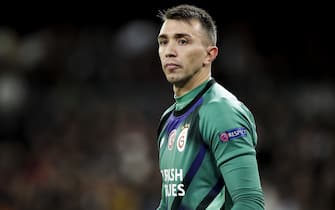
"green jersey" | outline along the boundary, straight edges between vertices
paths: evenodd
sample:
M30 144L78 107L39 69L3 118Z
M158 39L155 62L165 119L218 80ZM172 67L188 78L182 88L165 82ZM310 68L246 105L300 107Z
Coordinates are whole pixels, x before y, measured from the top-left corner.
M161 118L158 135L159 160L160 170L162 177L162 189L159 210L184 210L207 209L214 210L223 209L227 210L234 209L264 209L264 195L261 187L255 149L257 141L257 136L255 122L253 116L246 106L222 86L211 79L183 96L175 98L176 102L164 112Z

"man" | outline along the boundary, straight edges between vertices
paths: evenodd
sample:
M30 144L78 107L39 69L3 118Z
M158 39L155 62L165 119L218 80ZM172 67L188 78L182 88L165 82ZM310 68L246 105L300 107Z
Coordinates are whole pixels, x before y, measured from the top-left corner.
M158 37L160 62L166 78L173 86L175 103L164 112L161 118L158 135L159 160L162 177L162 191L160 204L158 209L181 209L185 210L202 209L232 209L237 210L264 209L264 198L259 175L255 148L257 140L256 128L253 116L246 106L211 77L211 65L218 53L216 45L217 35L215 23L210 15L202 9L191 5L180 5L159 13L163 22Z

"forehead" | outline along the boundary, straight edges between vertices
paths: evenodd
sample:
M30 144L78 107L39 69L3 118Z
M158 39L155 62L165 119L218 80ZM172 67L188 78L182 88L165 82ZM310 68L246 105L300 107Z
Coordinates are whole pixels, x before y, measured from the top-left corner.
M159 35L160 36L172 36L175 34L188 34L192 36L198 36L203 35L204 32L202 28L201 24L198 20L192 19L187 21L183 20L179 20L169 19L163 22Z

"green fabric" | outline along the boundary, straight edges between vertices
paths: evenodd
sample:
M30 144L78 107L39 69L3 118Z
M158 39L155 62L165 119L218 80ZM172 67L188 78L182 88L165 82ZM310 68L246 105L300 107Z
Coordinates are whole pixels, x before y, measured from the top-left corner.
M204 209L202 202L207 194L211 191L218 181L223 177L224 181L224 185L216 195L210 199L205 208L216 210L223 206L225 210L233 209L231 210L241 209L245 210L252 209L264 209L264 197L260 182L255 148L257 143L257 135L255 123L253 116L246 106L242 103L233 95L216 82L202 97L198 102L180 116L170 115L164 123L158 136L158 140L160 161L160 168L162 175L162 197L160 205L157 209L172 209L172 205L175 200L181 199L180 205L185 209ZM176 101L175 106L177 110L181 110L187 106L192 100L205 87L205 83L181 97L175 97ZM204 144L207 148L201 163L192 180L188 187L184 183L186 174L188 173L193 162ZM245 131L243 135L238 133L228 139L223 139L222 134L229 133L238 129Z

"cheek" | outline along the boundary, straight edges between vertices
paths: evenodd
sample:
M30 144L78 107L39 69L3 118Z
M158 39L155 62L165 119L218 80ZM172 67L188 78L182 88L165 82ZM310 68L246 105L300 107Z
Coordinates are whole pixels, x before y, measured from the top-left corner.
M163 50L160 46L158 49L158 54L161 59L163 55Z
M163 57L164 57L162 53L158 52L160 53L158 53L159 59L162 65Z
M191 54L189 54L188 59L190 63L188 64L196 67L198 66L202 66L202 64L204 60L204 56L202 52L203 51L199 51L195 52Z
M158 52L158 53L160 60L162 57L162 53L160 49Z

